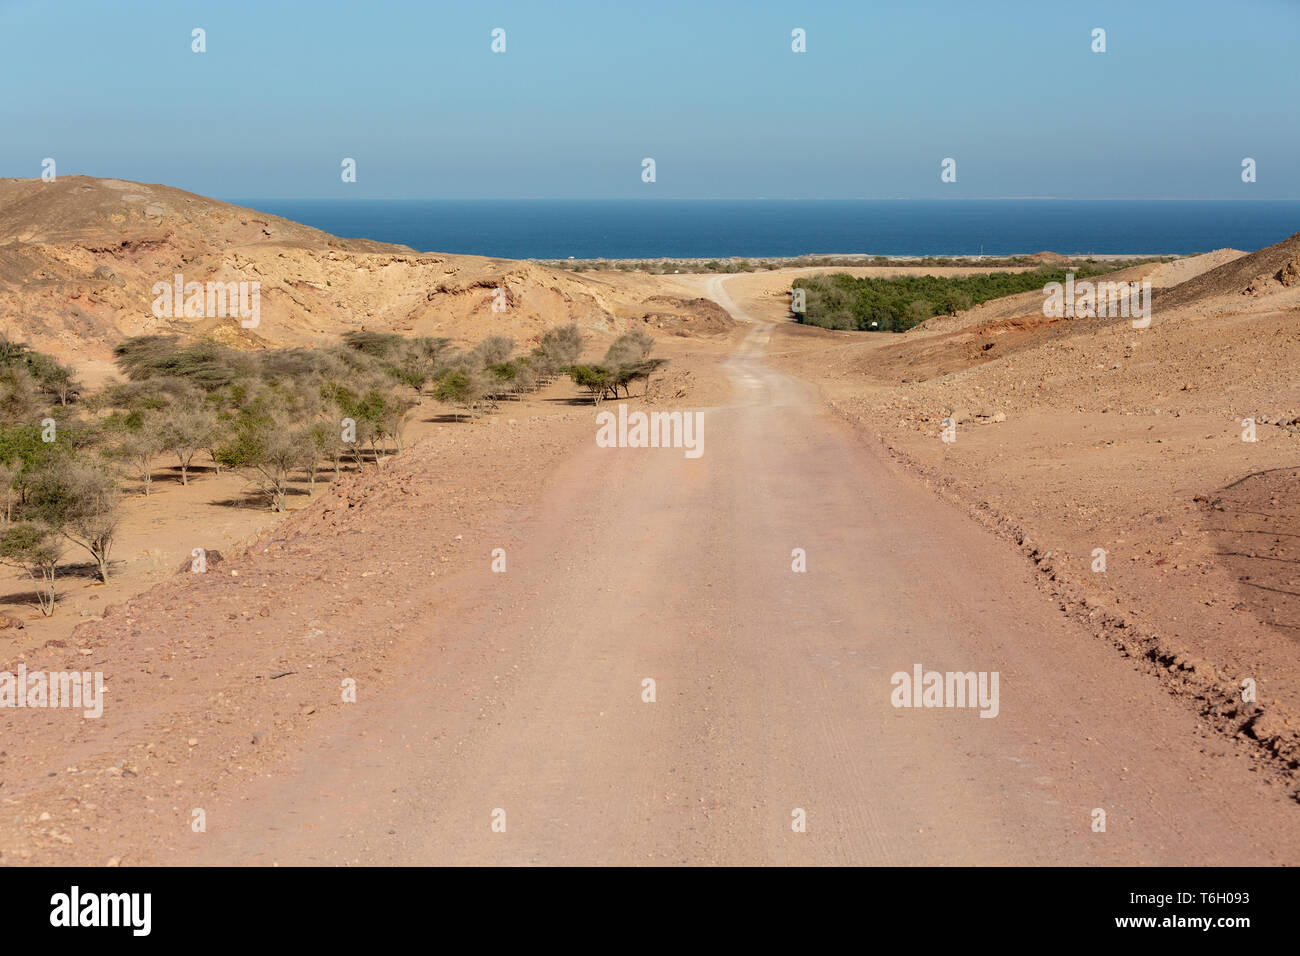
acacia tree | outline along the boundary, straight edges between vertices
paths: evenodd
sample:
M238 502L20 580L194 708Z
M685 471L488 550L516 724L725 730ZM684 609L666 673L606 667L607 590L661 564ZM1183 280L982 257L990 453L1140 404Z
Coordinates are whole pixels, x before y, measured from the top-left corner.
M493 396L516 397L519 391L518 376L518 367L515 362L507 361L486 366L485 371L491 383L492 392Z
M273 511L282 512L286 510L286 500L293 472L302 462L302 445L311 443L310 426L294 427L281 421L272 420L271 422L254 424L241 428L233 439L218 450L218 457L226 467L243 469L252 475L260 491L267 499Z
M307 478L309 496L313 496L318 472L317 468L321 455L316 443L316 435L315 424L298 429L303 439L298 448L298 465L304 472Z
M239 468L250 474L274 511L284 512L293 471L302 465L304 446L312 447L311 420L305 416L301 397L282 391L259 396L240 411L233 436L217 450L217 461L229 468Z
M542 382L542 376L539 370L537 360L533 357L522 357L509 363L513 368L514 372L512 384L512 391L518 396L538 389Z
M160 450L174 454L178 459L182 485L188 485L189 472L193 460L200 452L211 445L216 429L216 415L209 407L196 403L186 403L165 414L157 424L157 439Z
M492 365L508 361L515 348L515 340L505 336L490 336L478 342L470 354L480 367Z
M75 461L56 468L48 468L33 477L25 512L48 528L87 551L95 561L100 580L107 584L109 577L109 556L120 520L120 492L116 481L91 465Z
M403 434L407 416L413 404L403 396L390 393L384 396L383 404L378 413L375 430L377 438L391 438L396 452L403 450Z
M59 363L52 357L41 352L29 351L24 357L25 365L42 392L59 402L60 406L67 406L81 392L81 386L72 369Z
M31 478L45 467L63 460L68 449L65 445L42 441L43 428L38 425L15 424L8 426L0 426L0 462L9 480L6 496L6 509L10 520L18 520L21 516L21 508L26 501Z
M0 365L0 415L12 422L34 418L42 406L37 391L37 384L25 367L16 365L10 366Z
M327 399L340 417L340 438L355 463L357 470L363 469L365 462L365 446L370 445L372 455L378 463L379 457L377 443L385 405L384 394L379 388L370 388L363 393L358 393L340 383L333 383L325 387ZM343 422L349 422L346 428L342 428Z
M3 492L3 508L0 512L0 522L7 523L13 519L13 509L15 501L15 486L22 464L16 461L8 463L0 462L0 488Z
M363 470L366 462L365 447L369 444L372 448L372 458L376 427L375 422L370 417L364 417L353 420L351 439L348 443L350 453L357 471Z
M236 413L229 409L223 409L215 412L213 426L209 434L209 438L204 448L212 462L216 474L221 474L222 466L217 456L218 449L228 440L233 429L236 418Z
M121 436L115 446L110 450L110 454L124 463L130 471L141 478L143 494L149 496L152 485L152 466L155 458L164 449L159 430L159 421L155 412L133 412L120 422Z
M605 398L617 399L621 388L624 395L630 397L630 385L638 380L644 380L648 391L650 376L667 363L666 359L649 357L655 343L652 336L640 329L620 336L609 347L600 364L569 365L568 371L575 384L586 389L597 404Z
M393 356L395 378L415 389L417 401L423 402L427 385L436 378L439 371L451 351L451 340L446 338L420 337L404 343L403 347Z
M433 394L436 400L450 404L467 413L476 409L486 396L487 389L481 375L471 368L466 367L450 368L439 378Z
M318 421L311 424L308 431L312 458L309 474L310 487L313 491L317 470L317 463L323 458L332 461L336 480L340 476L340 465L341 453L337 458L331 453L341 442L336 445L331 439L334 430L328 422Z
M433 373L449 360L453 351L451 339L443 337L435 337L421 336L411 341L411 347L414 354Z
M36 585L35 594L41 614L48 617L54 613L56 598L55 578L58 564L61 558L61 548L51 530L34 522L24 522L11 525L0 531L0 564L23 569Z
M582 354L582 348L587 344L577 323L570 323L566 325L558 325L542 334L542 340L537 349L554 360L562 367L575 363Z
M310 430L313 447L318 458L322 458L331 463L336 480L341 477L342 463L351 449L349 443L345 441L342 420L346 417L336 409L333 418L325 418L312 424Z
M599 404L607 395L611 388L612 377L610 369L600 365L570 365L569 373L574 383L580 387L585 388L591 396L594 404ZM617 397L616 389L613 394Z
M645 394L648 394L649 382L653 373L666 364L669 360L662 358L648 358L642 361L632 364L619 366L617 372L617 385L623 388L625 396L630 397L630 385L638 380L645 380Z
M533 354L538 361L538 369L547 380L577 362L581 355L585 344L584 338L577 323L571 323L567 325L548 329L543 335Z
M615 339L607 351L604 361L607 365L631 365L647 360L655 344L653 337L641 329L622 335Z
M614 398L618 398L618 389L622 388L625 396L630 397L630 384L644 378L648 392L650 376L668 360L649 358L655 342L652 336L640 329L620 336L611 344L602 363L610 372L610 385Z

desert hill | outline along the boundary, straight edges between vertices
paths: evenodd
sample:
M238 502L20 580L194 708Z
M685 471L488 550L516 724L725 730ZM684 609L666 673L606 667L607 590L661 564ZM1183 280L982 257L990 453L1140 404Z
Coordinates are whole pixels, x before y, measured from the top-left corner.
M1238 257L1180 283L1157 297L1155 306L1162 311L1196 305L1207 305L1224 298L1247 296L1254 298L1269 297L1268 305L1274 307L1293 307L1300 304L1300 232L1283 241L1252 253Z
M25 244L57 245L77 243L93 251L129 250L168 241L176 243L211 243L218 239L230 246L272 242L309 248L323 245L363 251L412 253L410 248L362 240L341 240L314 228L163 185L149 185L108 178L66 176L48 183L38 179L0 179L0 238Z
M1135 384L1130 375L1122 373L1147 339L1126 339L1123 351L1113 351L1114 337L1131 334L1128 318L1051 318L1043 316L1041 290L995 299L954 316L938 316L899 336L850 336L825 359L845 373L881 383L926 383L948 395L949 408L966 409L988 402L978 396L999 396L998 405L1078 388L1076 375L1089 382L1078 398L1092 404L1105 393L1116 407L1141 405L1155 378L1162 389L1224 370L1221 363L1206 364L1210 342L1229 342L1241 331L1219 324L1230 315L1260 315L1300 308L1300 283L1296 283L1300 240L1300 234L1250 254L1228 248L1167 263L1133 266L1103 277L1112 281L1150 281L1155 292L1152 306L1153 328L1172 325L1173 347L1160 352L1160 362L1143 362L1145 384ZM1255 375L1276 367L1279 355L1274 349L1254 370ZM1285 336L1285 324L1268 330L1268 336ZM1212 322L1189 337L1190 323L1200 324ZM1120 380L1124 386L1112 392L1110 385Z
M355 329L408 332L470 342L495 334L510 335L526 345L550 326L575 321L598 339L636 323L657 332L721 331L731 322L717 305L688 296L650 296L659 291L622 275L580 275L523 262L471 256L418 253L404 246L336 237L314 228L170 187L71 175L49 184L38 179L0 180L0 330L80 366L106 361L114 344L129 336L152 333L210 334L236 346L310 345ZM172 283L177 273L187 282L259 282L260 318L256 328L242 328L237 316L155 317L155 283ZM505 312L492 310L504 298Z
M922 323L908 333L910 337L925 333L949 333L987 323L1016 319L1033 321L1035 317L1042 318L1043 295L1040 289L995 299L954 316L937 316ZM1235 249L1220 249L1209 253L1177 259L1166 263L1146 263L1132 266L1106 274L1104 280L1117 282L1150 281L1153 290L1169 289L1217 268L1247 254ZM1040 253L1035 258L1048 265L1059 266L1065 257L1043 258L1054 254Z

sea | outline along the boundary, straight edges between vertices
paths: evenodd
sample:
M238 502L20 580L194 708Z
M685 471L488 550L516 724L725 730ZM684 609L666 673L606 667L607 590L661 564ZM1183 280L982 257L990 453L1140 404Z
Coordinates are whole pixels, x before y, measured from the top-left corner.
M1228 247L1252 251L1300 232L1300 200L783 200L382 200L230 199L234 203L300 222L337 235L404 244L422 252L456 253L520 259L792 257L813 254L866 254L892 256L997 256L1050 251L1066 255L1193 254Z

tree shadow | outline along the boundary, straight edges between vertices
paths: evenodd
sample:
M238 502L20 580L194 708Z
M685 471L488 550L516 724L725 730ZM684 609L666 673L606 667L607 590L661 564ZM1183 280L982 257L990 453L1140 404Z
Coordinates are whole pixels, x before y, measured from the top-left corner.
M66 588L69 583L85 582L100 583L98 566L94 561L76 562L58 564L55 579L55 589L59 602L67 598ZM10 605L24 608L39 609L35 593L44 587L43 582L32 581L29 586L23 585L21 589L7 594L0 594L0 606ZM109 581L124 567L125 561L109 561Z
M1212 493L1197 497L1202 509L1201 525L1210 535L1217 561L1235 580L1238 600L1233 609L1249 611L1260 623L1282 630L1291 640L1300 629L1300 591L1297 587L1296 569L1300 566L1300 515L1294 509L1294 488L1300 476L1300 464L1251 472Z
M541 399L546 402L576 407L581 406L596 407L597 405L590 397L578 396L561 396Z
M219 507L269 509L269 501L267 495L254 491L234 496L212 500L209 504Z
M11 606L26 609L37 609L36 587L33 582L33 587L6 594L0 594L0 606ZM57 590L57 578L56 580L56 592Z
M87 561L61 564L58 569L58 579L74 578L72 579L99 581L99 572L98 565L93 561ZM125 562L110 560L108 572L110 582Z
M190 465L187 471L191 479L201 476L210 476L230 473L228 469L220 471L213 465L196 465ZM180 470L179 466L171 466L174 470L173 477L179 481L180 474Z

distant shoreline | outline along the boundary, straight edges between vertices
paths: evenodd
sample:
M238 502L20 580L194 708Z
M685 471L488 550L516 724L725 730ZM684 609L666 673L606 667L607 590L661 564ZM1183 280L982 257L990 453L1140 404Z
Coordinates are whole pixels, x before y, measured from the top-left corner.
M560 259L531 257L520 260L548 267L584 271L621 270L665 272L671 267L684 272L730 273L760 271L788 268L847 268L938 265L947 268L1015 268L1045 265L1066 266L1091 262L1134 262L1167 261L1204 254L1200 252L1182 253L1063 255L1041 251L1036 253L973 256L943 255L814 254L782 257L731 256L727 257L628 257L568 258Z

